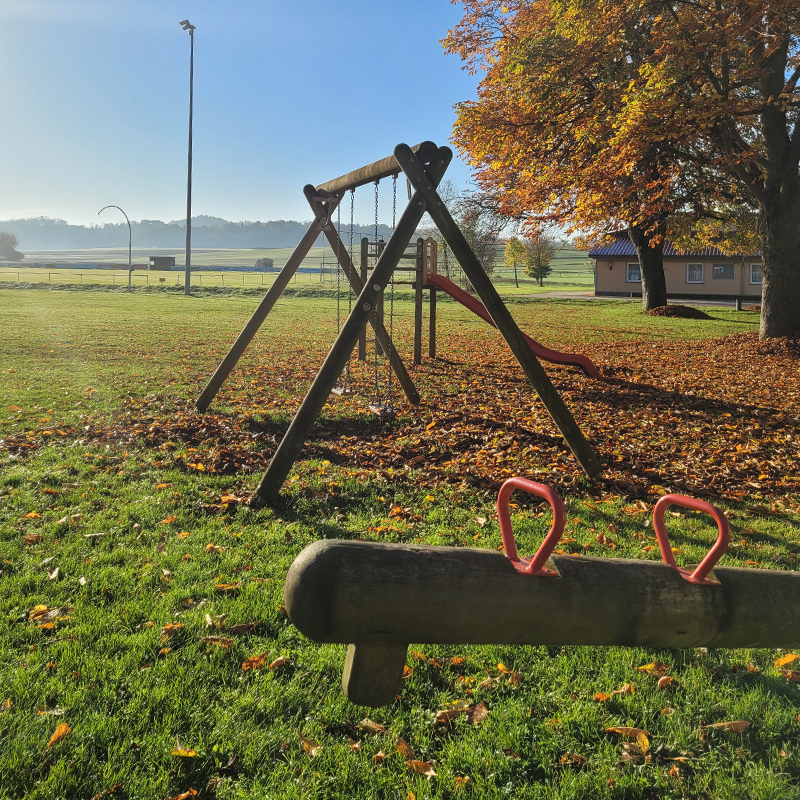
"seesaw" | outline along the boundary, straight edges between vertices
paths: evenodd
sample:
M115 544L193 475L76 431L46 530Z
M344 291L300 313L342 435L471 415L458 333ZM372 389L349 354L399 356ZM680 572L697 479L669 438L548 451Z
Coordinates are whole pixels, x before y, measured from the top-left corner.
M375 707L391 703L398 693L409 643L448 644L606 645L655 647L792 648L800 646L800 573L714 566L727 548L730 537L728 519L710 503L678 495L664 495L653 508L653 525L664 562L552 554L565 526L565 507L554 490L522 478L510 478L501 488L496 505L505 553L483 549L418 546L324 539L304 548L290 567L284 589L285 606L292 623L306 636L318 642L348 644L342 683L346 696L356 704ZM664 523L665 510L674 505L703 512L715 518L720 533L702 563L692 570L677 568ZM534 558L518 557L507 504L515 488L549 500L554 516L553 525Z

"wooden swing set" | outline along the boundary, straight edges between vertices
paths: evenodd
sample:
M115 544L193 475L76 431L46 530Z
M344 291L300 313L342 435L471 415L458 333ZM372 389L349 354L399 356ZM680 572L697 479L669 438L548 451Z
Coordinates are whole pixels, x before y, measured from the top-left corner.
M390 156L317 186L306 185L303 190L315 218L252 316L195 403L199 411L205 411L270 312L321 232L325 236L346 278L355 299L349 303L349 314L340 327L338 335L259 483L253 503L256 507L276 501L287 477L326 402L347 369L351 355L358 345L360 356L367 323L373 328L376 344L384 354L409 403L419 405L420 396L387 330L380 310L384 295L402 258L410 256L407 245L427 211L491 317L586 474L592 478L602 472L600 462L538 360L527 336L520 330L436 190L453 157L452 149L428 141L413 146L398 144ZM361 270L355 268L351 249L346 247L332 219L347 191L390 177L395 181L402 171L414 191L386 243L362 244ZM417 276L415 307L419 309L419 339L415 334L415 364L421 355L422 280ZM416 271L425 260L425 240L416 240ZM372 271L368 275L365 268L370 256L377 257ZM435 315L435 300L432 290L431 309ZM435 338L428 343L435 355Z

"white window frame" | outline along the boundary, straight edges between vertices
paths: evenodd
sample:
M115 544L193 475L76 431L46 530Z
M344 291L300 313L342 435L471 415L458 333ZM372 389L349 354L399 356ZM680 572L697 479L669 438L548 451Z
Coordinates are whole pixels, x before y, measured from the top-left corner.
M704 284L704 263L698 262L688 262L686 266L686 284ZM689 276L690 274L690 268L699 266L700 270L700 280L691 280Z
M735 262L718 262L712 265L712 280L735 280L735 276L736 268ZM733 273L730 277L726 277L718 276L714 274L714 267L727 267L729 266L733 268Z
M749 266L749 283L752 285L763 285L763 262L752 262ZM761 274L761 279L757 281L753 278L754 267L758 268L758 272Z
M641 283L641 268L639 262L630 262L626 264L626 283ZM638 279L631 279L630 275L631 273L631 267L635 268L639 275Z

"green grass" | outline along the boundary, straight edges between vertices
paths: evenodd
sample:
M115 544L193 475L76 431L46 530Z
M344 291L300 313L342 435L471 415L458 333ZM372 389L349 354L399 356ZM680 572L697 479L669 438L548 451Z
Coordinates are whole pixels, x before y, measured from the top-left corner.
M243 293L182 295L168 292L44 291L0 289L0 439L23 439L30 430L41 446L27 457L0 448L0 702L11 700L0 716L0 796L12 798L91 798L122 783L111 797L159 799L194 790L222 798L525 798L796 798L800 779L800 690L777 675L773 651L719 651L570 647L412 647L429 656L459 655L467 660L461 669L437 668L408 656L413 671L396 703L374 712L348 703L339 688L344 646L312 644L294 629L282 610L282 581L294 556L318 538L380 538L388 541L495 548L500 544L491 491L458 483L424 488L409 474L307 457L296 465L280 508L257 511L236 503L216 510L221 493L253 490L260 473L219 475L182 466L222 443L183 441L180 430L190 413L181 402L193 398L253 310L257 297ZM297 404L336 333L336 299L299 293L281 299L215 408L221 425L270 426L270 400L279 426ZM757 315L715 310L709 322L643 317L636 302L529 301L511 308L523 328L552 346L613 340L627 345L706 339L757 329ZM563 549L612 557L656 558L644 548L646 515L626 497L593 498L578 494L569 498L569 542ZM750 512L744 503L728 508L736 532L747 528L747 543L725 557L725 564L797 556L797 518ZM487 328L454 303L441 304L440 353L469 381L473 365L459 362L461 343L488 349ZM621 745L603 729L623 725L645 728L663 757L686 759L620 766ZM689 513L669 520L683 563L697 563L713 533L704 521ZM521 552L532 552L549 526L548 514L521 499L513 520ZM490 714L478 728L461 718L448 729L434 724L435 712L458 700L486 701ZM394 431L333 404L327 406L321 427L363 423L362 436L390 437ZM435 761L436 778L412 774L394 746L397 735L410 744L419 760ZM223 650L199 639L253 621L258 627ZM637 667L658 659L666 664L676 683L664 692ZM500 663L524 676L520 687L503 680L488 690L477 687ZM406 349L412 308L407 294L397 300L395 329ZM241 671L247 657L289 658L284 668ZM29 618L36 605L61 609L50 632ZM748 719L746 732L701 731L701 724ZM367 735L356 726L366 716L388 727L385 734ZM424 391L431 388L439 362L414 373ZM599 704L593 697L626 684L635 690ZM172 424L170 441L148 440L148 429ZM314 758L303 751L298 732L323 746ZM595 542L613 521L616 550ZM73 731L50 748L47 741L62 721ZM421 521L389 515L393 504L416 511ZM223 630L206 630L205 615L224 621ZM214 588L238 582L239 594L225 595ZM194 757L171 756L177 739ZM162 642L164 625L184 625Z

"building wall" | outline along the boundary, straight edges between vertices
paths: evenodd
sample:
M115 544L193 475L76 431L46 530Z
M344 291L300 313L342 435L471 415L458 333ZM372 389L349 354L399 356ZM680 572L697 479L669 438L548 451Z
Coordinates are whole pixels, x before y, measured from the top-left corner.
M688 258L664 258L664 268L668 296L701 297L744 297L761 298L761 262L757 257L745 258L744 270L741 257L734 258L714 257ZM631 279L638 275L638 262L636 258L617 257L595 258L595 293L620 295L641 294L641 281Z

